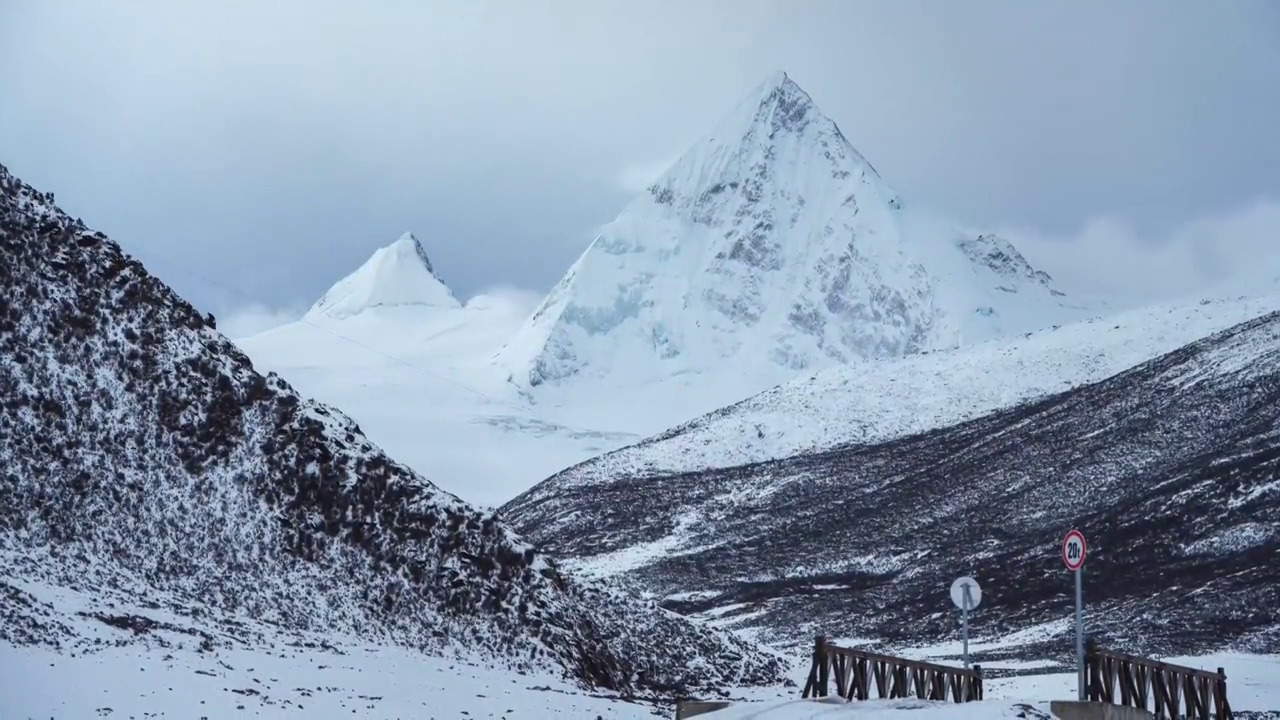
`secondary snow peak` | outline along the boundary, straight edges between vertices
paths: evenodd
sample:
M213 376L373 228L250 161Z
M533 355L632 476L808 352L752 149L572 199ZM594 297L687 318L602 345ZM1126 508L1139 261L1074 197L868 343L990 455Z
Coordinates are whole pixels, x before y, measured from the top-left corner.
M391 244L376 250L360 268L333 285L307 313L307 320L338 319L358 314L373 307L398 306L460 307L460 303L436 273L421 243L412 232L406 232Z
M418 260L426 269L434 274L434 269L427 254L421 243L411 231L407 231L400 236L396 241L388 247L397 254L409 255L411 253L416 256Z

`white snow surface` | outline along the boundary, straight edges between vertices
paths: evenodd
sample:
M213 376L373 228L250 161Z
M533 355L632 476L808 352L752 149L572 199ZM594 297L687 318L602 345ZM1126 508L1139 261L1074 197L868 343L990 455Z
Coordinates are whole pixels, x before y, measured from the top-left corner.
M0 642L4 718L160 717L365 718L507 718L511 720L570 717L636 719L671 716L671 707L623 701L606 693L589 693L551 674L516 674L481 658L429 656L407 648L341 636L286 633L248 620L233 634L218 626L204 626L192 617L110 602L66 589L18 582L86 641L60 652L41 647L20 647ZM787 720L828 717L873 720L971 720L1020 717L1027 706L1047 713L1049 701L1073 697L1076 677L1067 671L986 680L984 701L962 705L914 700L852 702L799 700L809 665L799 653L790 673L797 686L743 690L732 695L733 706L705 716L709 719L753 718ZM1164 659L1184 666L1226 669L1231 703L1235 711L1280 710L1280 657L1220 653L1208 656ZM140 633L106 625L87 615L106 610L117 615L141 613L165 625ZM955 664L958 642L929 647L892 650L895 655ZM990 651L1018 643L1011 638L974 640L972 652ZM983 662L988 670L1028 668L1036 662L995 660ZM205 636L213 642L201 649Z
M570 468L559 478L565 482L587 484L625 477L668 474L734 466L830 449L841 445L873 443L956 424L985 414L1111 376L1215 332L1280 308L1280 294L1257 297L1226 297L1157 305L949 351L918 354L902 358L854 361L772 389L731 406L712 412L647 440Z
M379 249L358 269L335 284L305 315L309 320L338 319L358 314L368 308L403 306L420 306L454 308L461 306L451 291L437 276L428 257L419 240L411 233L406 232L391 245Z
M527 315L528 307L515 298L499 294L476 296L463 305L379 305L334 317L314 310L301 320L235 341L261 372L276 371L302 393L344 409L379 446L441 487L477 505L494 507L560 469L639 439L666 426L644 425L644 433L602 430L568 425L543 418L488 360ZM338 285L324 297L336 295Z
M740 398L806 372L865 358L898 357L923 350L947 348L1087 317L1099 304L1065 297L1008 242L992 235L978 236L904 207L901 198L784 72L767 80L601 232L496 359L522 387L606 379L610 385L635 385L690 374L730 373L738 377Z
M187 616L112 602L69 590L1 578L18 584L54 609L54 616L86 641L58 652L42 646L16 646L0 641L0 718L180 717L403 718L530 718L581 717L652 718L653 706L621 701L609 693L590 694L550 672L514 672L483 657L428 655L406 647L340 635L287 633L245 618L237 635ZM107 625L84 615L105 611L118 615L140 614L167 625L140 633ZM205 636L213 642L201 649Z

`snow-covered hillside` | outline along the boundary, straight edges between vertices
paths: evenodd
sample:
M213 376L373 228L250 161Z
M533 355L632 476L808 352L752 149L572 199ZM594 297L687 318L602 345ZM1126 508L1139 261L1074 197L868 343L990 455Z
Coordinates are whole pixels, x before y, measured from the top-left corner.
M957 575L973 575L985 588L981 611L970 620L975 632L997 636L1041 627L1050 631L1023 636L1024 652L1063 656L1069 652L1070 575L1061 567L1060 541L1067 528L1081 528L1089 542L1085 592L1090 633L1107 647L1144 654L1280 649L1280 313L1276 310L1196 341L1112 377L962 422L880 442L848 446L742 466L678 473L619 473L586 483L554 477L502 508L503 515L546 549L573 560L574 570L627 578L680 612L713 614L720 624L803 646L817 633L894 644L935 642L958 631L945 590Z
M341 635L446 655L457 650L516 668L557 672L580 684L636 693L669 692L682 685L775 683L782 664L768 652L602 586L571 579L496 517L466 504L382 452L338 409L301 397L280 377L255 373L247 357L215 330L212 316L202 316L109 239L59 210L51 197L25 185L0 165L0 399L0 630L0 643L74 651L95 643L61 606L41 599L48 588L71 590L87 599L83 612L115 622L116 608L132 606L146 628L169 617L254 640L249 621L285 634Z
M666 174L605 227L497 358L522 388L601 380L609 387L642 384L684 375L729 374L737 378L737 399L803 373L868 357L896 357L1030 330L1086 315L1088 307L1057 292L1048 276L1032 268L1010 243L993 236L975 236L915 214L788 76L779 72L756 89L705 138L692 146Z
M631 446L594 458L560 473L556 482L566 485L605 483L623 478L692 472L727 467L826 450L846 444L871 444L952 425L1026 401L1103 379L1205 336L1270 311L1280 310L1280 293L1255 297L1224 297L1149 306L1104 317L944 352L921 353L903 358L860 361L816 373L707 414Z

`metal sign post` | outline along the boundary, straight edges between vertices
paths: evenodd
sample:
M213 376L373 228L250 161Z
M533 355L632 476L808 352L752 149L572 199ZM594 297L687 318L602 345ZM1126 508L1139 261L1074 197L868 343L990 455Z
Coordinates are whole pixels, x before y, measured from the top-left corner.
M1080 531L1073 529L1066 534L1062 546L1062 557L1067 569L1075 574L1075 615L1078 700L1086 701L1086 686L1084 664L1083 604L1082 573L1087 548L1084 536Z
M965 668L969 669L968 617L970 611L976 609L980 603L982 595L981 588L974 578L967 576L963 576L954 581L950 589L950 595L953 602L962 611L963 664Z

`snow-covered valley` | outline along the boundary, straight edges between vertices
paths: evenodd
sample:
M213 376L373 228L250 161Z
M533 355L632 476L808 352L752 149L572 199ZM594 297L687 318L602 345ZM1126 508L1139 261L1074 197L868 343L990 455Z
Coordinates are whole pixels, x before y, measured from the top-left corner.
M1006 239L931 217L900 196L788 76L772 75L609 223L541 302L499 291L461 299L437 273L426 244L408 232L331 286L300 320L234 340L115 244L0 167L0 515L0 715L19 717L648 717L668 715L677 694L747 701L717 717L827 717L1045 718L1048 701L1070 693L1064 576L1052 562L1061 529L1083 525L1092 540L1089 631L1117 648L1229 667L1237 711L1280 710L1280 603L1280 450L1280 284L1227 290L1127 309L1067 292ZM968 708L910 701L839 706L796 702L815 632L915 657L955 662L957 630L944 587L958 573L978 575L991 591L971 627L990 680L987 701Z

